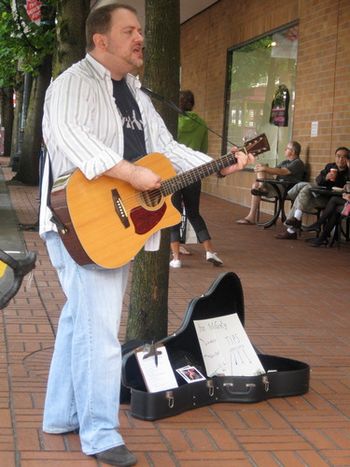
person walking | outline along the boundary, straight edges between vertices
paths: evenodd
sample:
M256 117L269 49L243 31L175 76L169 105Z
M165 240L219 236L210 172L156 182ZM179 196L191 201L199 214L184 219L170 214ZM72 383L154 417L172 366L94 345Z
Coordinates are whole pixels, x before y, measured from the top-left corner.
M198 240L202 245L205 251L205 257L206 261L210 262L215 266L222 266L223 262L215 251L211 239L208 229L204 220L200 213L201 180L190 185L175 193L173 197L173 204L181 213L184 206L187 219L191 224L196 234ZM206 153L208 148L208 132L206 124L202 118L193 111L195 102L193 93L189 90L184 90L180 92L180 108L183 112L178 121L178 133L177 137L178 141L193 149ZM172 258L170 262L170 267L175 268L182 268L182 263L179 256L181 251L180 240L180 231L181 223L172 227L170 231Z

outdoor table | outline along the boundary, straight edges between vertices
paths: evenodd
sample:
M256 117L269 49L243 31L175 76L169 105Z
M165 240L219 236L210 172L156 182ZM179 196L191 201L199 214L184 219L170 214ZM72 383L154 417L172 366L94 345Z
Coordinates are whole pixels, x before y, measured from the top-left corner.
M316 187L311 187L310 190L313 193L317 195L321 195L329 197L336 196L343 196L341 195L345 192L341 189L337 190L330 189L326 187L318 186L314 186Z

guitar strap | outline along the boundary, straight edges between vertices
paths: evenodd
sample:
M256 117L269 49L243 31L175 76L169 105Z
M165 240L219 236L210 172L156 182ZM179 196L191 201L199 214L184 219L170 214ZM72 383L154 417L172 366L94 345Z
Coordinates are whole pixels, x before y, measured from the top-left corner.
M50 210L52 214L51 220L56 226L56 227L62 231L65 230L65 227L53 211L51 205L51 193L53 186L53 176L51 162L49 154L47 148L45 144L43 144L43 149L42 149L40 165L39 178L40 179L39 186L40 187L39 192L40 193L39 198L41 201L41 195L43 187L43 177L46 164L48 164L48 178L49 176L48 182L46 204Z
M40 156L39 167L39 198L41 201L41 196L43 189L43 182L45 167L46 164L48 164L49 179L46 204L50 209L50 196L53 185L53 178L51 164L50 159L46 145L43 142Z

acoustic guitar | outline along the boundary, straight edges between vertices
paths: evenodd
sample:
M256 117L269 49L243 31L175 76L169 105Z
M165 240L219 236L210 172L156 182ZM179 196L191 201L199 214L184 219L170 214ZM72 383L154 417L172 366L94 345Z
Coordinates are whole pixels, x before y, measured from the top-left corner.
M117 268L127 263L139 252L151 235L160 230L179 223L181 218L179 211L171 203L171 194L191 184L215 173L236 162L235 156L231 153L185 172L177 174L168 158L159 153L151 153L138 160L135 164L149 168L160 176L162 180L160 189L139 192L126 182L105 176L89 181L79 169L57 178L51 193L51 210L60 235L70 255L80 265L94 263L105 268ZM241 150L248 152L256 156L270 149L265 133L246 142Z

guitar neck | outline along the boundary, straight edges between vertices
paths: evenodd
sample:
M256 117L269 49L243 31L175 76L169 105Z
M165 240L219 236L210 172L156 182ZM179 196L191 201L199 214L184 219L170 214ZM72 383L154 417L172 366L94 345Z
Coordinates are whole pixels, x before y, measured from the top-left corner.
M218 159L211 161L198 167L192 169L188 171L177 175L162 182L161 186L160 191L163 196L167 196L192 184L200 180L220 171L220 170L233 164L237 162L235 157L232 153L228 153Z

